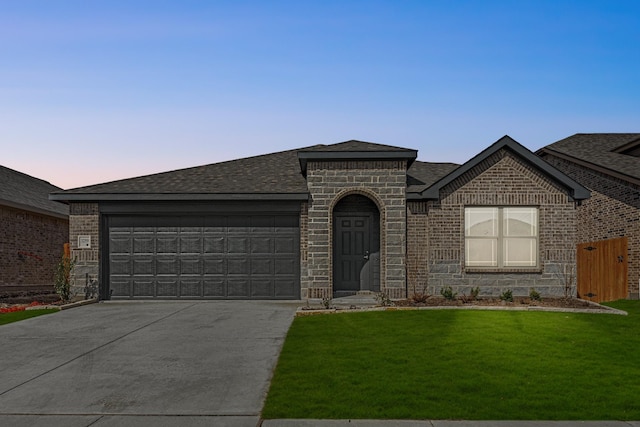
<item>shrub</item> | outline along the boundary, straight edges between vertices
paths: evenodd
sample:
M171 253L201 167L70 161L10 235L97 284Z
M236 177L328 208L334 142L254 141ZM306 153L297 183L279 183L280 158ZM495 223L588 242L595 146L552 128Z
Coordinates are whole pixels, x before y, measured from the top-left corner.
M507 288L500 296L500 298L502 301L513 302L513 295L512 290L508 289Z
M63 256L60 262L57 264L54 275L54 287L56 292L65 303L70 301L72 297L71 288L71 274L75 265L75 261L66 256Z
M453 292L452 286L448 286L441 289L440 292L443 297L448 300L455 300L457 296L457 292Z
M474 300L476 300L478 297L480 292L480 288L478 287L474 287L476 288L472 288L470 292L470 297Z
M539 301L541 300L541 296L539 292L538 292L533 288L532 288L529 293L530 300Z

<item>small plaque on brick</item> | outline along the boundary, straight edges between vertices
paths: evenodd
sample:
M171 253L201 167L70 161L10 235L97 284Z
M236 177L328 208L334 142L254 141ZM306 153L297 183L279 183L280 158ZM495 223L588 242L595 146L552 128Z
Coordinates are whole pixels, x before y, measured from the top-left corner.
M90 249L91 247L91 236L89 235L79 235L78 238L78 248L81 249Z

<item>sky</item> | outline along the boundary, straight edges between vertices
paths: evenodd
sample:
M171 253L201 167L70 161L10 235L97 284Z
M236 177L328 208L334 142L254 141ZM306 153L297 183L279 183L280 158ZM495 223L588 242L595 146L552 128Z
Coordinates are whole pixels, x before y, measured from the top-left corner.
M0 0L0 165L46 180L64 189L314 145L335 143L353 139L416 149L421 161L463 163L506 134L533 151L578 132L640 132L640 2L633 0L520 1L410 0L370 1L329 0L307 1L125 0Z

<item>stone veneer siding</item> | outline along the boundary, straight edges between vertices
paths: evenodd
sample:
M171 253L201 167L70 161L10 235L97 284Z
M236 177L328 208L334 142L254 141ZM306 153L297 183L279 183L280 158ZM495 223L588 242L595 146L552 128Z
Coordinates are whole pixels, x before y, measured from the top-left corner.
M427 207L428 227L428 264L427 284L429 293L438 295L443 287L450 286L457 292L469 295L472 288L480 287L480 295L497 296L509 288L516 295L525 296L533 288L544 295L563 295L565 271L575 278L576 212L575 204L563 190L557 187L538 172L504 149L483 161L475 168L441 190L441 200L429 202ZM499 269L493 270L471 269L465 267L464 210L465 206L530 206L539 208L538 269ZM424 272L418 268L416 275L419 284ZM575 296L575 282L571 294ZM411 214L416 217L423 214Z
M90 280L99 280L100 241L99 224L99 208L97 203L70 203L70 213L69 240L71 252L71 256L76 262L72 278L72 289L74 293L83 294L86 283L86 275L88 272ZM91 237L91 249L82 249L78 248L78 235L86 235Z
M360 161L309 161L307 168L307 182L311 200L308 206L307 217L307 236L301 237L301 298L331 298L333 293L333 267L332 263L333 237L333 207L344 197L351 194L360 194L368 197L377 205L380 212L380 256L381 290L391 298L406 298L406 268L405 264L406 246L406 161L388 160L375 161L364 160ZM301 234L304 228L304 217L301 217Z
M544 159L589 189L592 193L590 198L582 202L578 209L578 243L583 243L627 236L628 240L628 299L640 299L640 187L630 183L547 154Z
M0 285L53 285L55 268L60 261L63 254L63 245L68 242L69 234L69 220L8 207L0 206Z

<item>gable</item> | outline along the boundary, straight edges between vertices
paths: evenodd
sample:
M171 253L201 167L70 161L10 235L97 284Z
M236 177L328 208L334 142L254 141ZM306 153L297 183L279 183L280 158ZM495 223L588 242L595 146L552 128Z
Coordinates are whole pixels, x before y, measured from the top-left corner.
M564 190L569 196L575 200L580 200L588 198L590 194L589 190L562 172L540 158L508 136L504 136L486 149L464 164L423 191L418 195L412 197L412 200L418 200L439 199L441 196L441 190L453 182L463 177L468 173L479 167L482 168L493 156L502 151L508 152L514 156L534 170L541 174Z
M566 191L530 165L507 150L503 149L486 159L474 168L450 183L441 190L441 203L460 203L468 205L508 205L537 204L543 202L548 203L551 198L557 202L565 203L569 200Z

